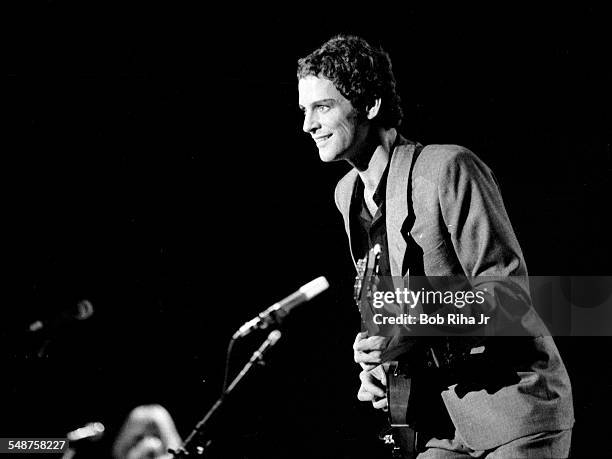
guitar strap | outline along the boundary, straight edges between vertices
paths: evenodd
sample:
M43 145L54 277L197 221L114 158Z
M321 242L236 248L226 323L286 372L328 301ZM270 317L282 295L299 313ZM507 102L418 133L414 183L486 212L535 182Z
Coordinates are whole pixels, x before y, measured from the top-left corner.
M416 217L413 204L413 178L415 166L421 154L428 148L418 143L408 143L403 139L403 143L397 147L393 152L387 180L386 199L386 221L389 263L395 289L413 288L418 291L418 286L410 284L410 276L424 278L424 271L422 250L410 235L410 231L414 224ZM416 316L423 312L422 305L419 304L401 312Z
M391 273L394 278L401 278L408 273L408 261L404 256L407 246L407 242L410 238L409 230L414 222L414 214L412 202L412 178L415 162L423 147L420 143L409 143L402 138L402 143L395 148L391 157L391 162L387 179L385 210L389 258Z

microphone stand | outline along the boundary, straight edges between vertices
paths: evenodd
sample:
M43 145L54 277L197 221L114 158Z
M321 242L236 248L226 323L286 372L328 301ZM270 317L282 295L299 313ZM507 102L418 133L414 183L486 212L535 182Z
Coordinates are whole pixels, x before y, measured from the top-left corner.
M268 335L268 337L254 353L240 372L228 386L202 419L198 423L180 447L176 450L168 450L175 458L183 458L191 456L191 444L198 436L202 434L207 424L211 419L221 408L225 400L248 372L250 371L254 364L265 365L263 358L266 351L276 343L281 336L281 331L275 330ZM205 446L196 446L194 455L203 456L207 448L213 441L208 439Z

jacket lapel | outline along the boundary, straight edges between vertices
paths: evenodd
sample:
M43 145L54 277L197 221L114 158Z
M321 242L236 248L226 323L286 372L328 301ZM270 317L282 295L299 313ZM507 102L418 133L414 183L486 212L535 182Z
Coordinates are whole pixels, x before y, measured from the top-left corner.
M350 210L353 192L358 176L357 170L353 169L347 173L338 183L335 190L335 198L336 204L343 217L346 232L348 236L349 246L352 260L356 268L356 262L352 245L350 226Z

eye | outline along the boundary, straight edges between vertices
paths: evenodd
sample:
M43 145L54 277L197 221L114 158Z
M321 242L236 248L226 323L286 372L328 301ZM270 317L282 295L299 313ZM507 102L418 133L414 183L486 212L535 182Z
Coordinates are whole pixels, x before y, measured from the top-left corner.
M330 108L329 106L325 105L318 105L316 108L317 111L321 113L323 113L327 112Z

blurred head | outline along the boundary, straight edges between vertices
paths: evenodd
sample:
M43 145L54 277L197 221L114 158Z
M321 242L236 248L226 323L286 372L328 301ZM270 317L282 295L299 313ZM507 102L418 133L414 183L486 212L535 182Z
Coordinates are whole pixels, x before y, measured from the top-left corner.
M181 441L173 421L166 409L159 405L143 405L132 410L121 429L114 444L113 452L115 459L149 459L170 458L166 451L170 448L175 449L181 446Z
M399 127L402 119L402 111L389 56L384 50L370 46L366 41L358 37L340 35L331 39L309 55L299 60L297 74L300 105L305 115L303 130L310 133L317 144L322 159L326 161L345 158L352 148L357 147L372 126L387 129ZM343 137L334 139L334 135Z

